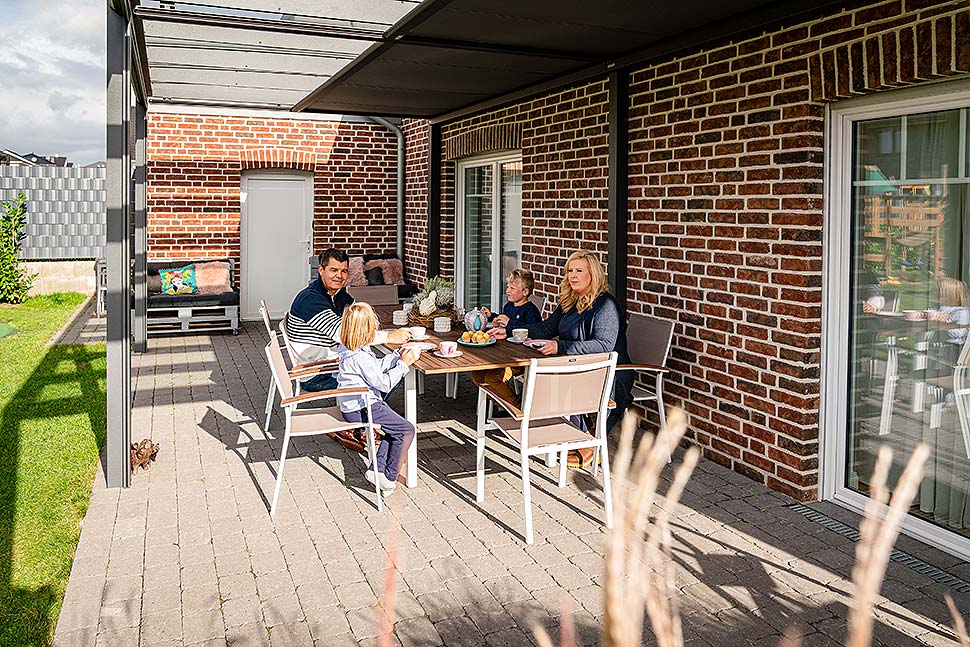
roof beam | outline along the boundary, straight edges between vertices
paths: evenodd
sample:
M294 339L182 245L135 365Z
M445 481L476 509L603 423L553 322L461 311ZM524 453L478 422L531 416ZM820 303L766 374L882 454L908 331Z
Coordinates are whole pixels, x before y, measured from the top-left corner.
M370 29L360 29L294 21L274 20L262 18L154 8L139 6L134 9L135 16L143 20L214 27L254 30L264 32L305 35L373 42L384 41L383 32Z

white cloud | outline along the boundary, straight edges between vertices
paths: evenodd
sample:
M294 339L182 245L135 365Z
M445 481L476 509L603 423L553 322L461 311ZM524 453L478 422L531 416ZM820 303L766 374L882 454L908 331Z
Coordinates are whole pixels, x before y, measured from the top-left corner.
M105 76L105 5L103 0L74 0L68 3L51 0L33 0L5 7L6 15L0 26L0 41L8 44L0 50L0 77L4 93L0 105L0 148L8 148L21 153L61 154L78 163L90 163L104 158Z

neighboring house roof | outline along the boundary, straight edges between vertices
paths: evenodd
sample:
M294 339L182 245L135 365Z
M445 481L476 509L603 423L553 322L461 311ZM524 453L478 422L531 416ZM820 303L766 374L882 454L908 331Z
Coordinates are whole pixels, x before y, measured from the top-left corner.
M26 157L7 149L0 149L0 164L19 164L33 166L37 164Z
M82 166L85 168L106 168L106 162L104 161L99 161L88 164Z
M37 166L55 166L54 162L49 158L32 152L22 156Z

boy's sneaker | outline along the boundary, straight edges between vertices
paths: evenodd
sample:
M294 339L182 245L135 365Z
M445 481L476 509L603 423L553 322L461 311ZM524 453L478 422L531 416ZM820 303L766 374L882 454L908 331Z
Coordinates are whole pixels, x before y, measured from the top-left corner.
M381 488L384 494L387 495L391 493L395 490L397 485L397 481L388 479L383 473L379 473L378 476L380 483Z
M387 496L394 492L396 487L396 483L388 480L383 474L378 472L376 475L379 480L381 491L383 496ZM365 470L365 479L372 485L376 485L375 476L375 471L371 469Z

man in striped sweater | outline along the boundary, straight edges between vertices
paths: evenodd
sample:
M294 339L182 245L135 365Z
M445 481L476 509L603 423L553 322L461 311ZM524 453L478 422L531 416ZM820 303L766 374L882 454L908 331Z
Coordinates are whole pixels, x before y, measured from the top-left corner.
M286 318L287 332L292 349L298 356L300 363L310 363L336 357L342 315L345 308L355 301L344 287L349 276L349 258L346 252L331 248L320 254L317 277L296 296ZM322 374L300 384L303 391L321 391L337 388L336 378L329 374ZM375 343L404 343L410 339L410 330L406 328L390 332L378 331Z

